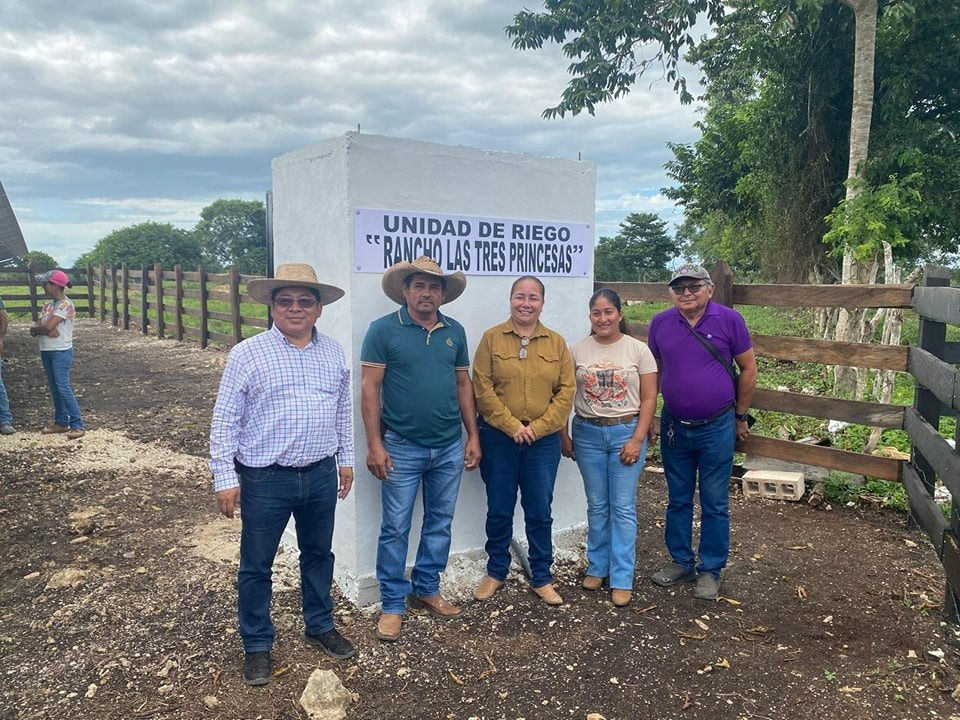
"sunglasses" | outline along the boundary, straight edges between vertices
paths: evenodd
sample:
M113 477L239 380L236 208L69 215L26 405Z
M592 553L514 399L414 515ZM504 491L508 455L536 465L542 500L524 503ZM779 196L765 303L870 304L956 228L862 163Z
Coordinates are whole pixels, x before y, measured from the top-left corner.
M318 300L312 297L304 297L294 298L287 296L282 296L274 299L274 304L280 308L289 309L296 303L301 309L313 309L319 304Z
M693 294L698 293L701 289L705 287L706 283L695 283L691 284L679 284L670 287L671 291L676 295L681 296L688 291Z
M530 337L521 337L521 348L519 352L519 359L526 359L528 352L527 347L530 343Z

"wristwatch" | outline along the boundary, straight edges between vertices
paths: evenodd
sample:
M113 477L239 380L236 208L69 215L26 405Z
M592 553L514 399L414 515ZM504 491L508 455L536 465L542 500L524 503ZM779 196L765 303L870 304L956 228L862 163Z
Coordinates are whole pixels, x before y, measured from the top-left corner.
M735 411L735 417L737 421L742 421L746 422L748 419L748 414L746 413L736 413Z

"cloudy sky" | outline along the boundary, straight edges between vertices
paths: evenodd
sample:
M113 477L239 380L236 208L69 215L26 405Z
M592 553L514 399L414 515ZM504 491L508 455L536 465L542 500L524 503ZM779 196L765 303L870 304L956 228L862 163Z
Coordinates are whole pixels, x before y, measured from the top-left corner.
M664 143L694 141L694 110L681 105L668 84L658 77L643 78L628 97L599 108L596 115L545 121L541 110L557 103L567 80L567 60L556 46L521 52L513 49L503 31L524 0L396 0L295 2L291 0L124 0L0 0L0 177L31 250L42 250L66 266L112 230L148 220L192 228L203 207L220 198L263 199L270 186L270 160L302 146L355 131L453 145L592 161L598 167L597 234L612 235L629 212L655 212L672 223L679 215L659 190L668 182L662 166L670 157Z

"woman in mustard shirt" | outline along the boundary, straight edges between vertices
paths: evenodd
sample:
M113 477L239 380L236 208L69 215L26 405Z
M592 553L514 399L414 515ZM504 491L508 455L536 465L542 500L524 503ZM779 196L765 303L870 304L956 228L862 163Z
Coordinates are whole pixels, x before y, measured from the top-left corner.
M485 331L475 352L473 378L482 455L480 470L487 492L486 542L487 574L473 593L478 600L488 599L505 583L510 563L510 543L513 532L513 517L518 491L523 509L533 590L546 604L559 605L564 602L552 585L552 498L560 456L560 429L565 427L571 411L576 384L571 357L563 336L545 327L539 319L544 303L544 284L534 276L522 276L513 283L510 295L510 319Z

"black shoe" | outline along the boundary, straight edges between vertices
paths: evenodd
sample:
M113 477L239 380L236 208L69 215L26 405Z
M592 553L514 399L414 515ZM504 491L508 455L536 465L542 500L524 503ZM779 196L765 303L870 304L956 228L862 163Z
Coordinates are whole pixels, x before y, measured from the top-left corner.
M356 654L356 650L352 643L343 637L335 628L319 635L314 635L304 632L303 636L305 641L312 646L322 650L331 657L338 660L343 660L352 657Z
M244 654L243 674L245 683L250 686L259 686L268 684L272 674L272 669L270 655L270 651L262 651L258 652L249 652Z

